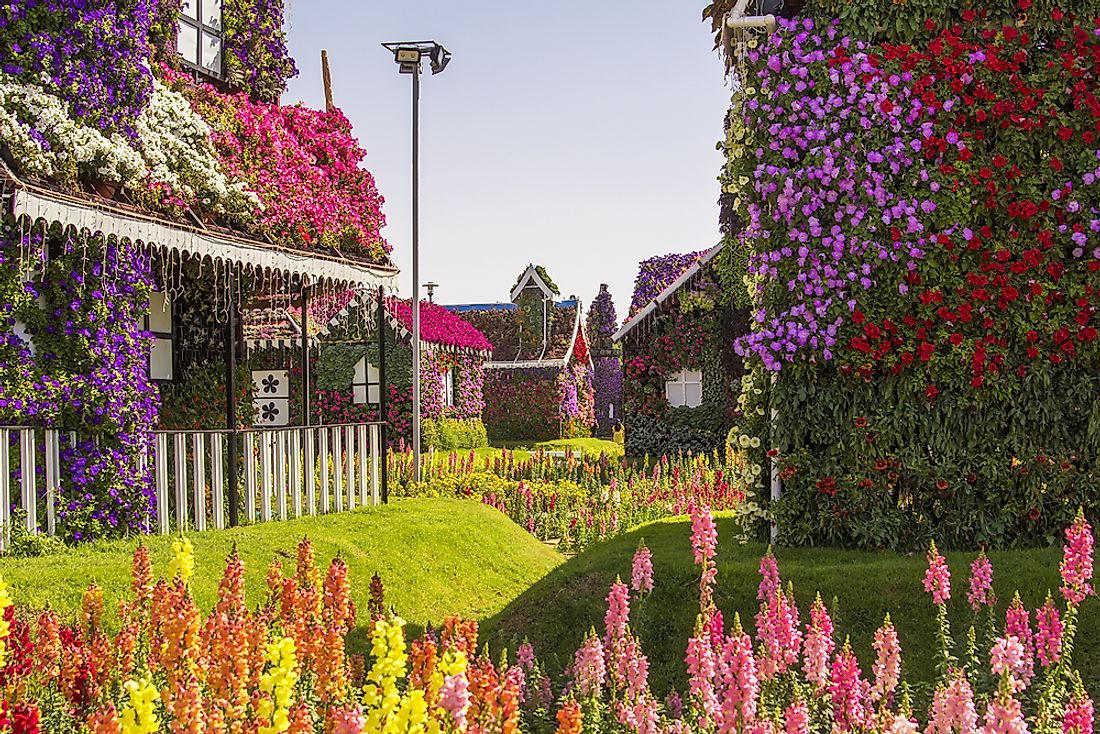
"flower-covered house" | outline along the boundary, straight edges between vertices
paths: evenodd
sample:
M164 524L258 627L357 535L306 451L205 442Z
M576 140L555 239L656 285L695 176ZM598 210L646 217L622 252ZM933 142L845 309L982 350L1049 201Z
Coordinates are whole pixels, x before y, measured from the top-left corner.
M559 290L541 266L529 265L510 290L510 302L456 305L445 306L480 330L493 345L491 359L486 365L484 419L490 439L505 441L546 440L566 436L590 435L595 423L592 361L584 328L582 304L576 297L561 300Z
M300 425L302 421L302 333L312 343L312 402L315 423L339 425L378 421L382 390L386 391L386 415L391 443L409 442L411 435L412 382L412 301L389 297L383 299L384 346L378 341L378 293L349 291L309 302L304 322L300 305L263 297L243 314L245 342L254 390L254 414L259 425ZM482 422L484 368L493 347L478 329L439 305L422 301L420 315L421 347L421 430L423 447L446 449L471 448L487 445L485 428ZM383 386L380 371L383 347L386 373Z
M612 339L621 346L623 367L623 410L627 453L633 455L710 451L721 446L727 437L737 405L742 368L732 349L733 340L747 329L745 310L721 306L713 263L722 249L721 245L705 251L653 257L640 263L628 318Z
M278 104L287 79L297 72L286 51L281 0L42 2L6 2L0 32L0 462L13 470L0 473L0 496L8 497L16 477L24 509L44 500L45 529L78 539L185 523L222 522L254 508L234 500L239 482L258 482L239 461L253 435L237 435L252 419L240 324L241 303L258 295L313 300L353 289L393 288L397 273L382 235L382 202L347 120L337 108L322 111ZM228 505L204 509L205 495L196 490L190 501L166 492L206 481L230 488ZM154 433L159 428L224 430L208 438ZM0 501L0 525L7 525L9 504ZM176 457L168 471L167 446Z

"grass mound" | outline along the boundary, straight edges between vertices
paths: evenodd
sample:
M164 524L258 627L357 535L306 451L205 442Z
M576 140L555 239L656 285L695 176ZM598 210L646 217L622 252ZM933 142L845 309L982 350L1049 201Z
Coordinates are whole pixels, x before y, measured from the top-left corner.
M653 554L655 589L649 597L631 603L631 622L650 660L650 680L656 694L686 689L684 651L698 612L699 573L692 561L689 520L679 519L653 523L591 549L561 565L483 625L483 638L496 650L530 639L538 655L552 670L561 671L592 626L602 635L608 589L618 574L629 584L632 556L643 537ZM934 679L935 611L921 583L927 565L923 556L822 549L779 549L775 552L784 584L792 581L803 626L815 594L820 591L833 616L840 645L847 633L867 675L873 658L871 644L874 632L888 611L898 632L903 652L903 676L913 684ZM729 626L738 612L745 627L755 628L759 562L767 547L759 545L740 546L730 540L736 528L732 518L718 516L718 572L715 599ZM1030 610L1042 604L1048 590L1058 593L1060 549L992 553L998 618L1003 626L1004 610L1017 588ZM1100 602L1091 598L1083 604L1075 660L1094 696L1100 686ZM974 616L964 601L974 554L946 554L953 573L951 612L953 636L960 645Z
M415 628L440 621L451 612L479 620L493 615L561 562L561 556L492 508L470 501L439 499L402 500L383 507L219 531L187 534L195 548L196 572L191 583L196 602L204 612L212 608L227 558L235 544L246 568L246 599L250 606L266 599L265 573L271 561L280 560L287 571L294 569L296 544L305 536L313 541L318 562L324 568L337 553L348 562L353 599L364 620L372 573L380 573L386 590L386 601ZM107 604L106 620L113 620L118 598L129 596L131 560L136 540L88 544L57 555L25 559L0 559L0 570L17 604L38 607L49 605L63 614L78 612L83 591L93 580L103 588ZM142 539L151 549L155 575L165 575L171 552L171 538L154 536ZM362 652L368 644L360 634L351 638L351 646Z

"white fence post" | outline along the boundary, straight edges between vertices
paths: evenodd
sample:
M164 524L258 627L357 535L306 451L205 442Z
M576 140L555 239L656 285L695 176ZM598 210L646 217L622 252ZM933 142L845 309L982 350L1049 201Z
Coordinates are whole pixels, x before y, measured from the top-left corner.
M37 517L36 466L36 448L35 433L33 429L23 429L20 433L22 506L26 514L25 527L30 532L36 532L38 524Z
M219 431L211 435L211 445L212 497L214 524L216 529L224 529L224 493L225 489L223 461L224 437Z

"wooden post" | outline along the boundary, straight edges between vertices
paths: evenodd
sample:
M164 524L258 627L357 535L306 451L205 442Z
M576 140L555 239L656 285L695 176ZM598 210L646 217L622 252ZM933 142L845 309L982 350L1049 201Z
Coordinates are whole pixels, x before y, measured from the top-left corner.
M327 50L322 49L321 54L322 73L326 108L326 112L331 112L334 108L331 79L327 53Z
M307 427L311 426L311 393L312 387L309 340L309 319L308 312L310 296L310 286L303 281L301 288L302 330L300 343L302 364L302 425Z

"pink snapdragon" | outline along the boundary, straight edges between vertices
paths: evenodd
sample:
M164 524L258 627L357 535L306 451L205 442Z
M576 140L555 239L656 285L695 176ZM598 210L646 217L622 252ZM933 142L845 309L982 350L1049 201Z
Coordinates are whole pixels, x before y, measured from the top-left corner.
M685 660L689 676L689 689L698 718L699 729L709 728L709 722L716 720L718 712L718 700L713 686L717 670L715 657L709 636L704 632L700 621L697 625L697 634L688 640Z
M900 681L901 655L901 649L896 630L887 614L884 623L875 633L873 647L877 655L876 660L872 667L874 682L871 692L871 699L876 702L882 700L889 702Z
M835 731L847 732L866 727L870 719L870 712L867 702L869 686L861 677L858 661L852 651L847 641L833 662L830 675L829 692L832 703Z
M706 611L712 604L712 587L718 571L712 562L716 554L717 538L717 531L709 506L698 506L693 504L690 509L692 524L691 544L696 565L700 566L702 572L700 582L700 609Z
M996 640L990 651L990 660L991 670L994 675L1007 679L1010 689L1016 692L1022 691L1025 686L1022 679L1025 657L1025 648L1018 638L1012 635L1007 635Z
M459 731L463 730L466 725L466 718L470 703L470 698L468 680L464 672L453 675L447 676L439 691L438 705L450 715Z
M366 729L367 721L360 706L357 705L349 708L339 708L334 711L332 715L332 734L359 734Z
M917 722L902 715L895 715L890 721L889 727L887 729L887 734L917 734L919 728Z
M1006 612L1005 635L1015 637L1023 647L1024 655L1019 674L1019 679L1025 686L1029 685L1034 673L1034 657L1035 651L1034 640L1030 624L1030 614L1023 604L1017 591Z
M756 619L758 639L764 644L765 652L760 661L760 672L763 679L768 680L784 672L792 665L797 663L802 644L802 636L799 626L797 606L778 588L770 599L762 605Z
M995 697L990 702L986 710L981 734L1028 734L1028 727L1023 715L1020 702L1013 697Z
M535 655L533 645L526 640L518 646L516 654L517 656L517 664L529 672L533 670L535 662Z
M974 702L973 691L968 680L960 673L956 673L947 685L939 687L935 690L926 734L974 734L977 730L978 718Z
M742 628L739 619L735 621L733 630L723 646L721 670L722 694L718 723L718 731L722 734L730 734L743 731L755 720L759 690L759 679L757 673L757 666L752 649L752 640Z
M595 697L599 696L606 681L606 673L604 647L593 629L575 654L572 670L577 691L582 695Z
M606 630L604 642L609 646L626 634L629 623L629 591L625 584L617 577L615 582L612 586L607 597L607 611L605 615L605 626Z
M928 566L923 582L925 591L931 593L935 604L945 604L950 598L950 572L945 558L939 553L933 541L927 554Z
M972 562L971 570L970 586L967 597L969 604L976 614L984 607L991 606L995 603L995 597L992 590L992 579L993 569L990 561L983 549L977 558Z
M806 702L800 697L786 707L784 718L784 734L809 734L810 730L809 725L809 714Z
M823 691L828 684L829 674L829 661L835 648L833 637L833 624L819 593L811 607L810 618L805 638L803 668L807 679L814 684L819 692Z
M1087 597L1095 593L1091 583L1093 572L1093 549L1094 541L1091 526L1084 517L1083 512L1079 510L1074 522L1065 532L1066 542L1064 548L1064 553L1060 568L1063 583L1061 591L1066 600L1078 605Z
M759 571L761 579L758 589L757 600L767 602L780 589L780 579L777 561L771 548L769 547L767 552L761 559Z
M1037 631L1035 637L1035 646L1037 657L1044 668L1057 664L1061 658L1062 639L1064 632L1064 626L1052 598L1048 595L1044 605L1036 613L1036 621Z
M634 556L632 564L632 589L639 594L647 594L654 589L653 578L652 553L643 543L637 550Z
M1081 690L1074 694L1066 705L1063 716L1062 725L1063 734L1093 734L1094 720L1093 703L1090 697Z
M628 634L616 640L611 651L611 656L610 678L615 687L633 699L638 697L648 690L648 673L649 667L648 660L642 650L637 638Z

